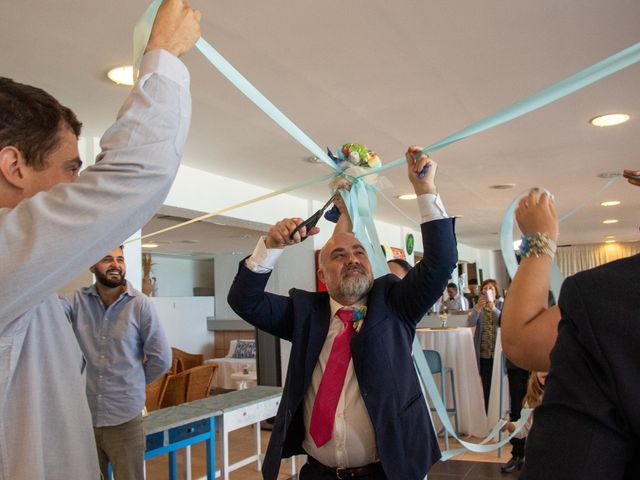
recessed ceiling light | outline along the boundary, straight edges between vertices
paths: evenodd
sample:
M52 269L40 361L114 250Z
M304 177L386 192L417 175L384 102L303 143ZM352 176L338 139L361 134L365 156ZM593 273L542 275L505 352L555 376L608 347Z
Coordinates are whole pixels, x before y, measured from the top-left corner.
M404 195L399 195L397 198L401 200L413 200L417 198L417 195L415 194L402 194Z
M605 238L609 239L610 238L615 238L615 235L607 235Z
M617 219L607 219L602 222L604 224L612 224L617 223L620 221Z
M133 68L131 65L114 68L108 71L107 75L110 80L119 85L131 86L134 84L133 73Z
M613 200L611 201L606 201L601 203L601 205L606 207L610 206L614 206L622 204L621 203L621 201Z
M605 243L610 244L610 243L614 243L617 241L614 239L607 239L606 238Z
M591 124L598 127L606 127L618 125L624 123L630 119L630 117L628 114L620 113L613 113L599 116L592 119L590 121Z
M318 157L316 156L312 156L308 157L305 157L304 160L308 162L313 164L317 164L324 163L324 161Z
M145 243L140 246L143 248L150 248L148 249L157 248L159 245L157 243Z
M499 184L490 186L489 188L494 189L502 190L503 189L510 189L516 186L516 184L511 183L507 183L505 184Z

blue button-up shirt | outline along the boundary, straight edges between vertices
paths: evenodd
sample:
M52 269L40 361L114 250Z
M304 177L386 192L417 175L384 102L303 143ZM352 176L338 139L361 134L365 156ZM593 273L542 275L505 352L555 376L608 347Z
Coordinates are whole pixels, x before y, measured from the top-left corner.
M87 379L86 392L95 427L118 425L127 422L142 412L145 402L145 386L162 375L171 367L172 354L169 344L159 321L157 312L149 299L127 282L127 288L115 302L106 309L94 285L80 289L71 297L62 301L87 362Z

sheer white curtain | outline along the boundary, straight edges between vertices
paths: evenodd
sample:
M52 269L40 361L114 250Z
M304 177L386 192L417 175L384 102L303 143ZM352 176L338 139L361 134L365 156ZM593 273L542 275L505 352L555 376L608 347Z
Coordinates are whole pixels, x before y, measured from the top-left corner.
M605 244L581 245L574 246L558 247L557 260L560 269L565 277L569 276L581 271L596 267L605 263L640 253L640 242L631 242L627 243L615 242L617 243Z

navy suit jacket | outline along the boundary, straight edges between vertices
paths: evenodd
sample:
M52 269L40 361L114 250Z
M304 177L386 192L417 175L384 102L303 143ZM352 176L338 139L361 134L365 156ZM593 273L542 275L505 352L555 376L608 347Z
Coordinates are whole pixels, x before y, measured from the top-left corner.
M640 479L640 334L640 254L579 273L566 279L563 283L558 303L562 316L558 329L558 338L549 358L551 362L542 405L536 409L532 429L527 439L525 472L521 478L531 480Z
M421 225L424 248L424 259L401 280L394 275L386 275L375 280L367 301L368 310L361 331L352 337L351 346L354 369L363 399L374 428L379 457L388 478L402 480L423 479L429 469L440 457L440 451L430 420L411 354L416 325L444 290L457 261L457 253L453 219L440 219ZM292 342L287 378L263 467L264 479L277 479L281 458L303 453L302 444L305 434L303 418L303 400L328 331L331 313L328 294L292 289L287 297L263 292L270 275L255 273L246 268L243 259L228 296L229 304L239 316L260 329Z

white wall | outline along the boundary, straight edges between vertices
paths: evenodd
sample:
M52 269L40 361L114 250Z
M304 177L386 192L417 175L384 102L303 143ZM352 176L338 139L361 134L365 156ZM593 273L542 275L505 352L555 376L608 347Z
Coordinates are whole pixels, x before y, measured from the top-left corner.
M152 254L152 269L151 276L156 278L156 297L193 297L193 287L206 287L213 288L214 280L214 269L212 261L200 260L196 260L189 258Z
M214 316L214 297L152 297L151 300L158 312L160 320L171 345L190 353L202 353L207 358L212 358L214 354L214 333L207 330L207 316Z

